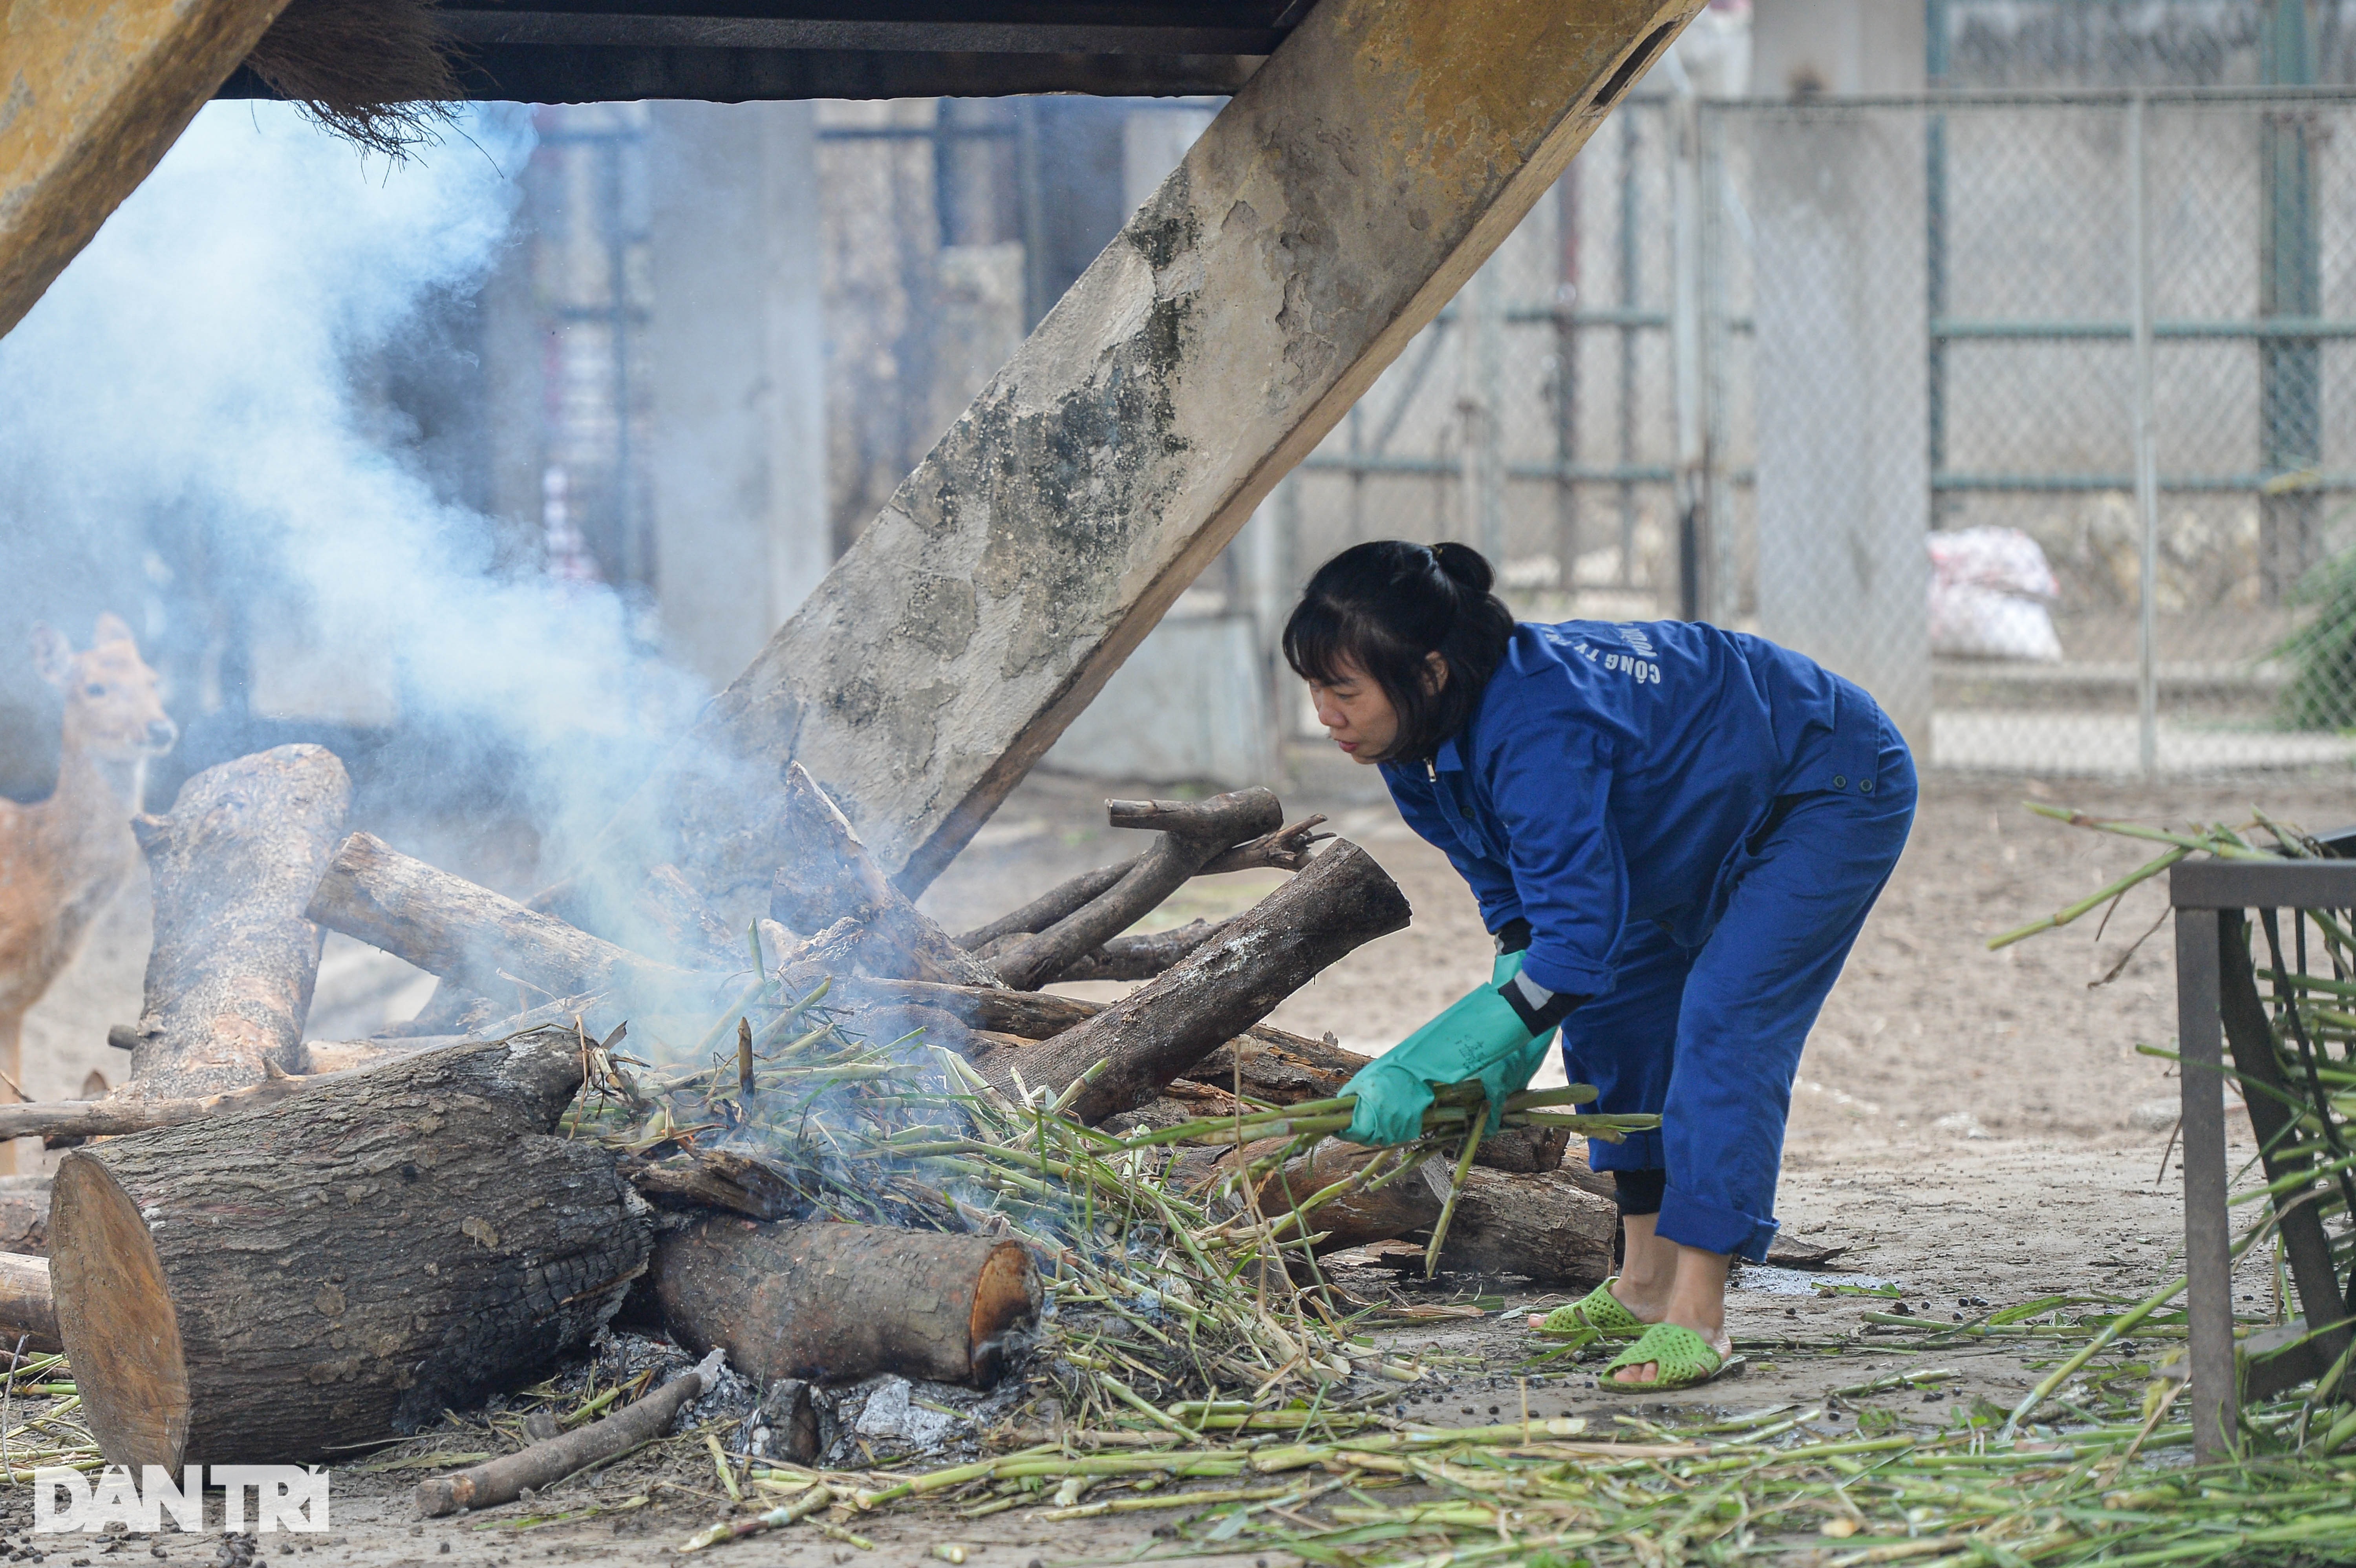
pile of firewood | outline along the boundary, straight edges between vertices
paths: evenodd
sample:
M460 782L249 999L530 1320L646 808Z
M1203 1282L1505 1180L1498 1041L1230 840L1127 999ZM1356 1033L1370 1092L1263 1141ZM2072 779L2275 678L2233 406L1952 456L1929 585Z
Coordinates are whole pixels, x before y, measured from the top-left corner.
M797 765L787 778L789 859L776 870L766 917L734 932L667 866L650 869L625 898L568 882L522 904L344 830L348 785L331 753L297 745L227 763L191 779L170 814L138 825L155 874L155 941L127 1085L96 1104L0 1106L0 1134L70 1143L48 1206L48 1261L0 1265L0 1324L63 1345L106 1459L129 1464L289 1462L407 1429L519 1382L625 1314L759 1381L853 1378L879 1371L987 1384L1040 1309L1043 1275L1108 1290L1107 1271L1187 1270L1154 1288L1234 1339L1234 1380L1353 1376L1348 1356L1311 1343L1319 1312L1265 1305L1333 1251L1442 1230L1441 1264L1570 1282L1607 1274L1616 1219L1606 1182L1565 1157L1577 1118L1535 1116L1476 1141L1461 1109L1435 1113L1433 1148L1406 1157L1269 1128L1270 1109L1330 1099L1364 1059L1260 1023L1280 1002L1349 951L1408 923L1407 901L1373 859L1255 789L1194 802L1108 802L1112 824L1153 835L1140 855L1074 880L981 928L952 936L889 883L823 791ZM420 1020L364 1041L303 1042L322 927L346 933L441 977ZM1295 873L1252 908L1223 923L1123 935L1192 877L1248 867ZM1109 1006L1040 990L1076 977L1144 981ZM1199 1361L1169 1383L1219 1397Z

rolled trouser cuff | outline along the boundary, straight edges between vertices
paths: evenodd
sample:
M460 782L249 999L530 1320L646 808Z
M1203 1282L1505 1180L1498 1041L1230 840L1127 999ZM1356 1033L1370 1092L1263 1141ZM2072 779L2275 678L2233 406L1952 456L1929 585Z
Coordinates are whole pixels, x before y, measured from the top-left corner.
M1614 1143L1594 1138L1589 1141L1589 1162L1590 1169L1617 1171L1625 1170L1665 1169L1667 1164L1662 1130L1657 1128L1626 1133L1621 1142Z
M1752 1262L1762 1261L1778 1226L1772 1218L1759 1218L1683 1193L1672 1184L1665 1192L1654 1233L1679 1245L1716 1253L1739 1255Z

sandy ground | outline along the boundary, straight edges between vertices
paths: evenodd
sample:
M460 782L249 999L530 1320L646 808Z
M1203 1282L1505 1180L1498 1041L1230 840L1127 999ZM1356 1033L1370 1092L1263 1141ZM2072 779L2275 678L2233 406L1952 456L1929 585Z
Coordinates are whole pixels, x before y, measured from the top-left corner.
M2172 971L2165 930L2094 989L2160 912L2164 895L2149 887L2128 898L2097 943L2093 923L1990 955L1987 937L2064 904L2144 859L2141 846L2034 818L2020 802L2061 794L2051 786L1933 777L1907 853L1809 1042L1792 1123L1780 1211L1788 1230L1847 1249L1826 1275L1753 1272L1732 1302L1738 1336L1832 1338L1888 1302L1820 1294L1826 1284L1894 1281L1913 1310L1949 1318L1968 1300L2007 1301L2066 1291L2139 1296L2171 1274L2181 1225L2175 1169L2160 1168L2175 1087L2167 1063L2135 1051L2173 1037ZM1285 797L1290 816L1321 809L1397 877L1416 910L1412 927L1356 952L1278 1010L1277 1024L1370 1051L1387 1046L1486 973L1488 947L1470 898L1443 859L1401 827L1370 773L1306 754ZM518 1531L498 1511L469 1520L415 1522L404 1479L337 1472L334 1531L311 1544L351 1563L502 1564L552 1559L652 1562L723 1509L708 1467L618 1518ZM1100 799L1135 787L1044 776L1027 782L926 900L952 930L1003 911L1071 873L1133 851L1134 837L1104 827ZM914 1511L862 1525L879 1546L872 1556L798 1531L719 1550L716 1559L750 1565L927 1561L934 1543L967 1542L979 1563L1125 1559L1155 1542L1152 1514L1059 1526L1034 1523L1022 1509L975 1522ZM1745 1374L1690 1402L1723 1411L1808 1401L1888 1372L1932 1364L1962 1373L1944 1393L1877 1398L1907 1422L1940 1424L1977 1398L2009 1406L2032 1376L2009 1352L1967 1349L1907 1358L1854 1339L1846 1353L1754 1351ZM1524 1311L1557 1301L1514 1282L1444 1281L1407 1290L1420 1300L1501 1294L1503 1309L1477 1321L1397 1331L1399 1342L1481 1357L1485 1366L1407 1404L1409 1414L1468 1425L1520 1413ZM2071 788L2066 803L2134 819L2245 818L2249 802L2316 829L2356 819L2356 794L2343 774L2222 784ZM41 1007L27 1044L135 1013L141 916L132 897L92 953ZM356 952L332 957L320 989L321 1019L363 1026L422 1001L417 979ZM1532 1414L1582 1414L1599 1433L1636 1408L1579 1371L1537 1374L1526 1386ZM1272 880L1262 873L1198 881L1167 914L1175 921L1243 908ZM209 1562L213 1544L183 1536L161 1541L169 1561ZM2266 1306L2271 1284L2259 1271L2240 1287L2251 1310ZM305 1547L281 1537L264 1555L299 1558Z

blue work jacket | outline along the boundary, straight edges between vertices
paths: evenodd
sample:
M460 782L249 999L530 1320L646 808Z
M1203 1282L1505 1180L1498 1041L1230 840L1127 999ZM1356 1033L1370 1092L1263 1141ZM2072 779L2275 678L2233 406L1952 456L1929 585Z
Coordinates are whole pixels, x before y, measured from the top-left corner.
M1690 622L1628 624L1575 621L1556 624L1520 624L1470 723L1430 760L1385 763L1380 771L1406 822L1449 858L1471 885L1492 933L1518 916L1531 924L1525 972L1540 987L1591 997L1610 991L1623 935L1634 921L1657 921L1688 948L1705 943L1730 896L1746 842L1764 827L1778 797L1817 791L1871 790L1885 720L1865 690L1798 655L1758 637Z

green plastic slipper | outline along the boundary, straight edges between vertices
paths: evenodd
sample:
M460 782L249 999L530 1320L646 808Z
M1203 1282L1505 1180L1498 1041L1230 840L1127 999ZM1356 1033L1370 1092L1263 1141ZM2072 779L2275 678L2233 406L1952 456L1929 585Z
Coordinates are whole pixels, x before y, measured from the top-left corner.
M1694 1388L1736 1371L1744 1364L1740 1356L1722 1358L1698 1333L1676 1324L1653 1324L1639 1339L1605 1366L1599 1375L1601 1388L1616 1392L1653 1392ZM1620 1382L1612 1375L1620 1369L1656 1363L1657 1377L1650 1382Z
M1617 1276L1612 1276L1579 1301L1555 1309L1535 1327L1537 1333L1566 1337L1584 1330L1613 1338L1641 1336L1648 1327L1619 1302L1610 1290Z

